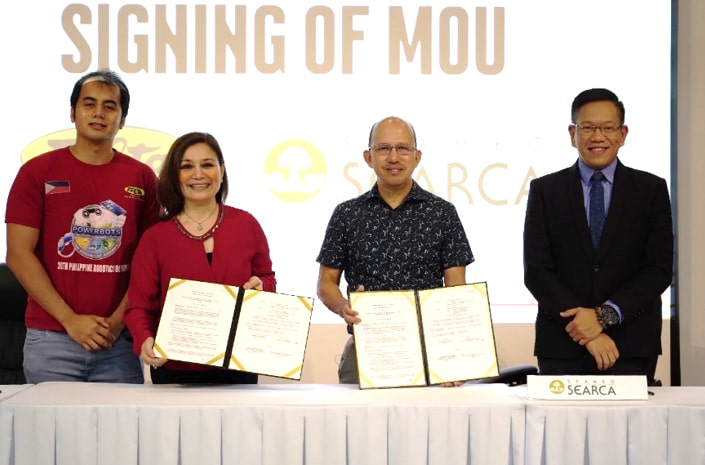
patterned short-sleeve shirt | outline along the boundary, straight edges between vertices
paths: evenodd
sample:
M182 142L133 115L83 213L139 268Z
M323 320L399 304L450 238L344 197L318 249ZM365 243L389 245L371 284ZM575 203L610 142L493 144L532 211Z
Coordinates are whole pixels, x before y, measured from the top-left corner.
M428 289L443 286L443 273L445 269L457 266L465 266L473 262L474 258L465 231L454 206L449 202L423 189L414 182L410 193L401 205L394 210L381 198L376 185L369 191L358 197L339 204L332 214L317 261L323 265L342 270L350 290L354 290L361 284L368 290Z

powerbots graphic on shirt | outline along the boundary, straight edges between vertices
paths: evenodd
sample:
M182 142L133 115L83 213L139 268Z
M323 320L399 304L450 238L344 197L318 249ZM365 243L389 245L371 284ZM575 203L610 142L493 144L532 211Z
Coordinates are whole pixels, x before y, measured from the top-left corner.
M111 200L106 200L98 204L93 204L82 207L74 213L71 224L70 231L60 238L58 244L58 254L65 258L69 258L75 253L92 260L99 260L113 255L119 248L121 244L123 226L126 220L126 210Z

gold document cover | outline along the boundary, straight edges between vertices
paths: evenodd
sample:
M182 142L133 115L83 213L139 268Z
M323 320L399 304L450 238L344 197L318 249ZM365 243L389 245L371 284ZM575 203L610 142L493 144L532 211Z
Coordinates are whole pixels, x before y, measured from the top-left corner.
M171 278L155 342L155 350L162 358L216 366L271 376L300 380L313 307L313 298L295 296L255 290L247 290L234 286Z
M499 371L486 281L470 284L418 291L411 290L397 291L367 291L350 293L351 307L358 312L362 321L353 328L361 389L392 387L421 386L497 376Z

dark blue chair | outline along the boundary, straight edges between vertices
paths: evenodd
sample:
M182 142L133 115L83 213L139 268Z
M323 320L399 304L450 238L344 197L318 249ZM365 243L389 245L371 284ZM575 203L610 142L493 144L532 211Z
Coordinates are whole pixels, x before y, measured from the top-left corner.
M480 379L471 382L477 384L502 383L511 386L523 385L527 383L527 376L532 375L538 375L538 368L531 365L517 365L504 368L500 368L498 376Z
M27 302L27 294L5 263L0 263L0 384L26 384L23 369L23 349L26 331L24 318Z

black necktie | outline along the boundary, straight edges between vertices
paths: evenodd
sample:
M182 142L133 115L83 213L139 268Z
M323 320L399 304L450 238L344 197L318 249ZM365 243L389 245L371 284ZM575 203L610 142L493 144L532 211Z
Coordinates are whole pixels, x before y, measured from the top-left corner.
M605 216L604 191L602 183L604 176L601 171L595 171L591 178L590 183L589 214L589 226L594 247L597 249L605 220Z

